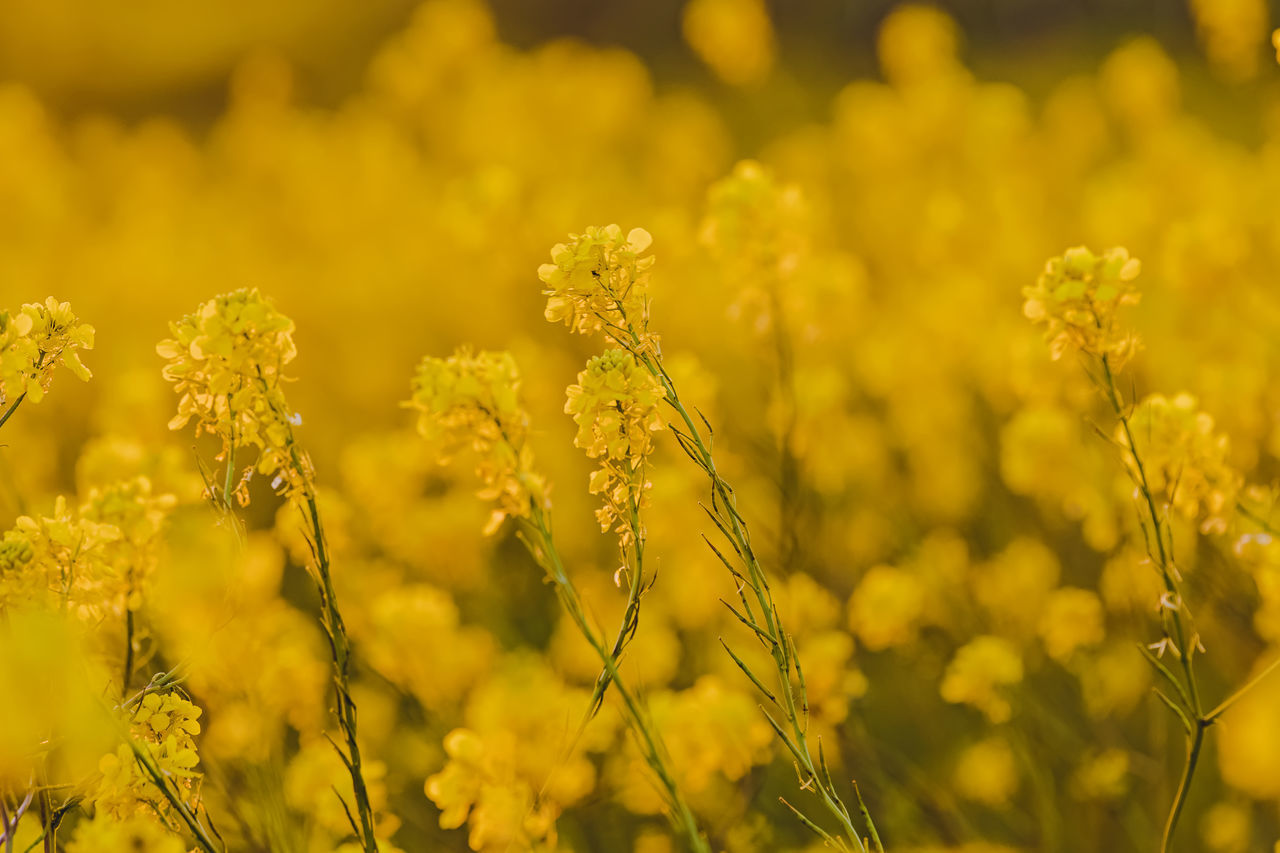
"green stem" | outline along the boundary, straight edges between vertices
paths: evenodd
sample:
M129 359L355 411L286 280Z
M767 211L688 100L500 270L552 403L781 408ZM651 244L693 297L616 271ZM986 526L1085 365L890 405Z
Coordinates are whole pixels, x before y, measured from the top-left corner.
M9 407L4 411L3 415L0 415L0 427L2 427L17 409L26 397L26 391L23 394L19 395Z
M664 746L636 697L622 680L615 657L587 620L578 592L566 572L553 538L546 513L535 499L530 499L530 518L520 520L531 535L525 543L531 554L546 570L556 586L562 604L580 632L596 652L623 706L628 723L636 737L645 761L655 774L672 810L671 820L684 835L694 853L711 853L710 847L667 765Z
M1164 524L1159 513L1133 433L1130 420L1117 387L1108 356L1103 355L1101 359L1105 381L1104 390L1123 431L1134 465L1134 479L1143 498L1151 526L1151 536L1155 541L1157 563L1166 592L1176 607L1162 607L1164 621L1172 627L1173 636L1193 719L1192 731L1188 735L1187 757L1177 792L1166 822L1161 844L1161 853L1167 853L1186 801L1198 762L1205 730L1213 721L1204 713L1192 660L1193 649L1189 647L1187 630L1184 624L1180 595L1164 542Z
M361 842L366 853L377 853L378 848L374 826L373 811L363 775L362 759L357 738L357 708L350 691L350 671L351 648L332 583L330 559L316 498L309 486L304 492L315 550L318 584L323 609L322 620L330 645L338 707L337 716L347 752L343 757L351 778L360 824ZM301 461L294 445L290 442L290 449L296 470L303 471Z
M843 833L859 853L866 850L849 811L831 784L820 775L807 740L807 703L798 664L793 657L794 647L789 635L785 632L773 601L766 574L753 549L745 521L737 508L732 488L718 473L714 458L693 418L681 400L674 383L657 355L644 345L638 334L628 328L630 340L614 338L629 350L664 387L667 402L683 422L687 441L680 442L687 454L709 476L714 496L715 513L734 545L748 571L747 579L763 617L762 629L767 636L778 679L779 704L790 728L790 737L782 738L803 769L814 782L813 786L827 811L839 822ZM802 682L798 691L792 684L793 673Z

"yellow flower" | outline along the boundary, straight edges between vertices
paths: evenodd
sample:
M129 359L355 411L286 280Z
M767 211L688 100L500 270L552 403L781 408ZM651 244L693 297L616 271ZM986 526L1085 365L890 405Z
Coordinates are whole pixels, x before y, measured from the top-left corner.
M700 58L726 83L739 86L756 83L766 78L773 66L775 55L774 32L764 0L689 0L682 13L682 29L685 40Z
M968 704L980 709L991 723L1001 723L1010 720L1012 709L1001 688L1020 682L1023 676L1023 664L1015 646L1005 639L994 636L980 636L959 649L947 667L941 687L941 695L947 702Z
M1034 322L1047 324L1046 337L1055 360L1070 348L1098 358L1108 357L1113 370L1119 370L1136 349L1137 339L1128 331L1117 328L1117 313L1120 306L1136 304L1141 296L1132 282L1141 271L1139 261L1130 257L1124 248L1113 248L1098 257L1084 246L1066 250L1063 256L1050 259L1034 287L1024 288L1024 314Z
M238 448L254 447L258 449L257 473L267 476L277 475L272 486L292 496L303 493L312 475L307 457L293 447L292 427L302 421L289 407L283 391L284 367L296 357L292 320L277 311L256 289L242 289L213 298L180 321L169 324L174 338L161 341L155 349L166 362L162 376L175 384L175 392L181 395L176 416L169 423L170 429L179 429L195 418L197 433L208 432L222 438L224 455ZM237 494L242 503L248 503L247 487L243 479Z
M186 853L187 849L180 836L146 813L132 815L123 820L117 820L105 812L100 812L91 820L85 820L77 824L74 836L67 847L67 853L98 853L109 850L126 851L133 853Z
M546 507L548 491L546 482L533 468L533 453L526 443L530 419L518 400L520 374L512 354L505 352L472 352L464 346L448 358L427 357L422 360L413 379L411 399L404 405L418 411L418 432L426 438L442 440L446 447L469 446L476 454L477 474L483 485L479 496L497 503L486 532L493 533L507 516L529 517L531 501Z
M602 465L589 478L589 491L604 496L604 506L595 513L603 531L616 525L624 546L639 532L633 529L632 515L637 512L650 485L646 473L646 461L653 448L652 433L663 428L658 406L666 395L661 383L626 351L611 349L589 360L585 370L579 373L578 383L567 388L566 413L571 415L579 428L574 443Z
M849 622L862 644L873 651L909 644L916 638L925 602L925 590L919 578L912 571L888 566L876 566L866 572L849 601Z
M1105 637L1102 605L1097 595L1090 590L1064 587L1051 593L1040 621L1039 630L1048 655L1060 663L1066 663L1078 648L1098 645Z
M1216 433L1213 418L1200 410L1196 398L1188 393L1180 393L1171 399L1159 394L1148 395L1134 410L1130 425L1150 490L1157 501L1178 511L1186 520L1199 522L1201 532L1223 532L1234 513L1237 495L1243 478L1228 463L1229 445L1227 436ZM1128 436L1120 428L1115 438L1124 447L1128 448ZM1125 455L1129 466L1135 468L1134 455L1130 452Z
M954 774L954 783L956 790L962 797L991 806L1002 806L1018 790L1019 780L1014 753L1007 741L999 736L981 741L966 749L957 762Z
M621 329L634 328L643 341L652 340L647 336L649 271L655 260L653 256L643 256L653 239L644 229L634 228L624 236L619 226L614 224L604 227L590 226L581 234L571 234L568 243L556 244L550 252L552 263L539 266L538 275L547 287L543 292L548 298L544 317L551 322L564 322L573 332L592 335L602 330L616 339L627 340Z
M10 404L24 395L32 403L40 403L50 386L57 365L64 365L81 380L88 380L92 374L81 362L78 351L93 349L95 332L92 326L82 323L70 309L70 304L50 297L42 304L27 304L17 313L0 312L0 404Z
M143 696L136 706L127 710L130 734L136 744L148 753L152 762L177 788L184 801L194 808L198 800L200 773L195 769L199 761L194 736L200 733L201 709L176 692L151 692ZM134 815L158 812L166 816L172 806L144 769L139 765L129 744L120 744L115 752L103 756L99 764L100 779L90 796L97 809L121 819Z

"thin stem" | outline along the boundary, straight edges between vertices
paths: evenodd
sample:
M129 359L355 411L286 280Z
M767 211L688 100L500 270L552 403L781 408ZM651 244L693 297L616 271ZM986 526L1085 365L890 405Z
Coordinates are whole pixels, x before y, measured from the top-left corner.
M687 455L709 476L713 494L711 514L729 537L747 569L747 587L751 589L761 612L762 625L778 677L778 700L790 729L783 742L793 751L800 766L814 783L813 787L827 810L840 824L844 834L858 852L866 851L860 834L854 826L850 812L832 786L820 776L807 739L807 701L802 681L798 690L793 684L793 673L800 678L792 641L785 630L773 601L766 574L753 549L745 521L738 510L732 487L719 475L713 455L703 438L701 430L681 400L677 389L658 356L643 345L639 335L630 329L630 340L620 340L664 387L667 402L683 422L686 440L680 442Z
M26 397L26 391L24 393L18 396L14 401L4 412L0 417L0 427L2 427L17 409Z
M357 708L350 691L350 671L351 648L332 583L330 558L315 494L309 484L304 492L314 548L316 572L323 610L322 621L330 644L333 676L338 702L337 716L347 752L343 757L350 774L360 822L361 843L366 853L376 853L378 848L374 827L373 811L363 773L362 760L357 737ZM289 445L296 471L304 471L296 446L290 441Z
M219 853L212 839L190 807L171 786L171 779L156 764L145 748L129 737L128 743L138 765L144 769L153 782L180 817L183 823L203 853Z
M1156 505L1143 462L1133 435L1130 417L1125 408L1107 355L1101 357L1104 380L1103 389L1123 431L1133 463L1131 474L1144 500L1151 527L1151 536L1155 541L1155 556L1166 592L1175 606L1161 608L1166 627L1172 626L1175 649L1182 670L1186 693L1194 721L1188 736L1187 756L1179 785L1166 822L1161 844L1161 853L1167 853L1187 798L1198 762L1205 730L1213 721L1204 714L1192 660L1193 649L1188 641L1188 632L1184 624L1182 607L1173 569L1165 545L1165 525Z
M1202 719L1197 722L1189 741L1186 761L1175 798L1165 826L1161 844L1161 851L1169 850L1173 834L1189 793L1191 782L1197 766L1206 729L1209 724Z
M1212 710L1204 715L1203 719L1206 724L1212 724L1236 702L1250 690L1280 667L1280 658L1277 658L1259 673L1235 691Z
M587 620L578 592L566 572L552 535L547 514L535 499L530 499L530 518L520 520L529 535L524 542L534 559L544 567L555 584L563 606L580 632L599 656L610 681L622 702L628 723L636 737L645 761L655 774L672 811L671 820L683 834L694 853L710 853L711 849L667 765L665 747L637 699L621 678L615 657Z

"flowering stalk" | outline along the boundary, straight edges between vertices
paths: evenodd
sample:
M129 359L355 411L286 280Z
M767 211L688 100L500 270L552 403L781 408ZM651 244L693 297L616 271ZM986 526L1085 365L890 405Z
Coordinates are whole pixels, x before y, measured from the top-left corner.
M78 351L93 349L95 329L81 322L71 310L69 304L50 297L43 303L25 304L18 313L0 312L0 406L5 406L0 415L1 428L24 401L40 402L51 385L54 371L61 364L86 382L92 375L80 360Z
M642 256L652 241L648 232L635 228L624 237L617 225L601 228L592 227L551 250L552 262L538 269L548 300L546 319L563 322L574 331L585 334L601 332L633 357L661 386L665 400L678 418L669 428L688 457L709 477L712 495L711 506L703 508L732 547L745 572L740 570L708 540L708 544L734 577L742 609L728 607L768 650L775 667L776 689L771 690L727 644L721 643L741 670L782 716L781 721L763 708L767 721L791 754L802 777L802 787L815 792L825 808L840 825L839 835L833 835L801 814L802 822L836 849L864 852L867 848L831 778L820 743L815 753L807 739L808 709L803 671L791 635L786 632L772 597L768 579L752 545L745 519L738 508L732 487L719 473L711 450L712 429L700 415L701 427L695 422L664 365L657 337L648 331L648 273L654 257ZM868 831L879 838L869 820Z
M1142 458L1134 441L1130 416L1117 389L1108 354L1103 354L1100 359L1103 370L1102 388L1112 408L1128 445L1133 467L1129 472L1143 500L1150 528L1147 538L1149 555L1158 568L1165 591L1160 608L1165 634L1178 658L1182 678L1176 678L1147 648L1143 650L1156 668L1176 689L1180 703L1158 690L1158 695L1178 716L1187 734L1187 753L1184 767L1162 836L1161 852L1168 850L1196 770L1206 730L1214 720L1204 714L1192 659L1194 648L1188 641L1189 629L1185 622L1181 595L1176 580L1178 574L1166 545L1171 536L1167 523L1158 512ZM1154 554L1150 547L1152 540L1155 544ZM1198 637L1191 642L1198 644Z
M160 342L156 351L168 361L163 373L182 396L171 429L180 428L195 417L198 433L205 430L221 438L227 469L220 502L228 511L233 493L242 505L248 504L248 482L251 472L273 477L272 486L299 507L312 555L311 573L321 599L320 622L328 641L337 706L336 715L344 745L333 744L351 777L358 823L343 800L353 830L365 853L376 853L378 848L373 811L365 781L357 733L357 709L350 690L351 646L333 587L331 558L318 505L312 463L295 439L293 428L301 419L289 407L281 386L283 367L296 356L292 321L275 310L257 291L244 289L211 300L180 322L170 325L176 338ZM242 446L258 449L257 464L233 488L235 451Z
M636 695L627 687L618 670L618 654L634 631L639 597L642 591L643 532L638 517L643 478L643 465L619 467L612 464L643 440L652 422L618 403L636 397L605 378L620 378L609 371L610 357L593 360L598 371L584 370L565 410L579 415L580 443L593 456L605 458L605 467L592 476L592 491L605 494L606 504L596 515L606 530L616 524L622 541L631 545L631 593L626 614L612 648L589 622L580 595L565 570L552 531L547 482L534 468L532 453L525 442L529 417L518 401L519 374L510 353L472 353L464 348L447 359L425 357L414 379L412 398L406 405L419 411L418 431L425 437L457 446L465 437L477 457L477 473L483 484L480 495L496 502L490 533L508 516L518 521L521 542L554 584L564 611L601 660L603 670L597 680L584 726L599 708L608 686L612 684L621 702L623 714L669 808L669 817L695 853L710 853L709 846L668 765L665 746ZM604 387L612 384L617 392L612 402L620 418L611 429L600 429Z
M1025 288L1024 314L1033 321L1045 323L1054 358L1072 349L1097 362L1102 372L1088 374L1109 403L1118 424L1117 439L1124 453L1125 469L1140 499L1139 519L1149 559L1156 565L1164 589L1159 602L1163 639L1142 649L1149 662L1174 691L1172 696L1157 688L1157 696L1178 717L1186 733L1186 758L1162 834L1160 851L1168 852L1200 760L1207 729L1236 701L1277 667L1274 663L1209 711L1205 710L1193 660L1194 652L1204 650L1180 591L1180 576L1173 554L1169 513L1176 510L1189 520L1199 520L1201 532L1225 531L1227 514L1239 507L1235 500L1240 478L1226 463L1226 438L1213 435L1211 418L1196 411L1194 398L1184 394L1170 400L1154 394L1133 409L1119 391L1115 375L1137 348L1136 338L1117 324L1118 307L1138 302L1140 294L1132 283L1140 271L1139 263L1118 247L1098 256L1079 246L1049 261L1034 287ZM1176 657L1176 674L1159 659L1167 649ZM1135 435L1145 435L1146 445L1140 450Z
M663 428L657 407L664 394L662 388L626 351L613 349L589 360L586 369L579 374L578 383L568 388L565 412L572 415L580 430L574 442L601 465L590 477L588 490L603 497L603 506L595 513L603 531L616 530L623 562L615 577L619 585L626 579L629 594L612 648L612 659L618 661L638 628L641 597L653 582L644 575L645 532L640 516L649 489L648 458L653 448L652 433ZM600 707L612 676L604 669L596 681L591 704L592 714Z

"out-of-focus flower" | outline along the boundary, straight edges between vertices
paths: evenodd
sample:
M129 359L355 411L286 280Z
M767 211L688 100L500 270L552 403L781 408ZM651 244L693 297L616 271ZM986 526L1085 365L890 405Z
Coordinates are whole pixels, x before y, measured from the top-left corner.
M482 352L475 354L463 347L448 358L426 357L421 361L412 383L412 396L406 405L418 411L418 430L425 438L442 440L447 447L469 446L476 454L477 474L483 485L479 496L497 503L486 532L495 532L507 516L528 517L531 500L545 506L548 499L548 485L534 469L532 450L526 443L529 419L519 400L520 375L513 356L509 353Z
M1195 397L1185 392L1170 398L1157 394L1148 395L1136 408L1130 420L1130 426L1136 446L1126 453L1128 464L1135 468L1134 452L1140 457L1148 484L1154 496L1166 507L1171 507L1188 520L1198 522L1203 532L1223 532L1235 512L1236 498L1242 478L1228 462L1229 442L1226 436L1216 431L1213 418L1201 410ZM1127 449L1130 441L1123 430L1117 430L1116 440Z
M1140 263L1121 248L1110 249L1099 257L1085 247L1076 247L1049 261L1034 287L1024 288L1024 314L1035 323L1045 323L1052 356L1057 359L1071 348L1091 356L1109 358L1113 370L1119 370L1136 350L1137 341L1132 332L1117 326L1120 306L1136 304L1141 296L1132 282L1140 272Z
M764 0L688 0L682 13L682 28L685 40L699 57L725 82L738 87L758 83L767 77L773 67L775 56L774 31Z
M941 686L941 695L947 702L968 704L980 709L991 723L1001 723L1010 720L1012 708L1002 689L1019 682L1023 679L1023 663L1016 646L1001 637L981 635L959 649L947 667Z

